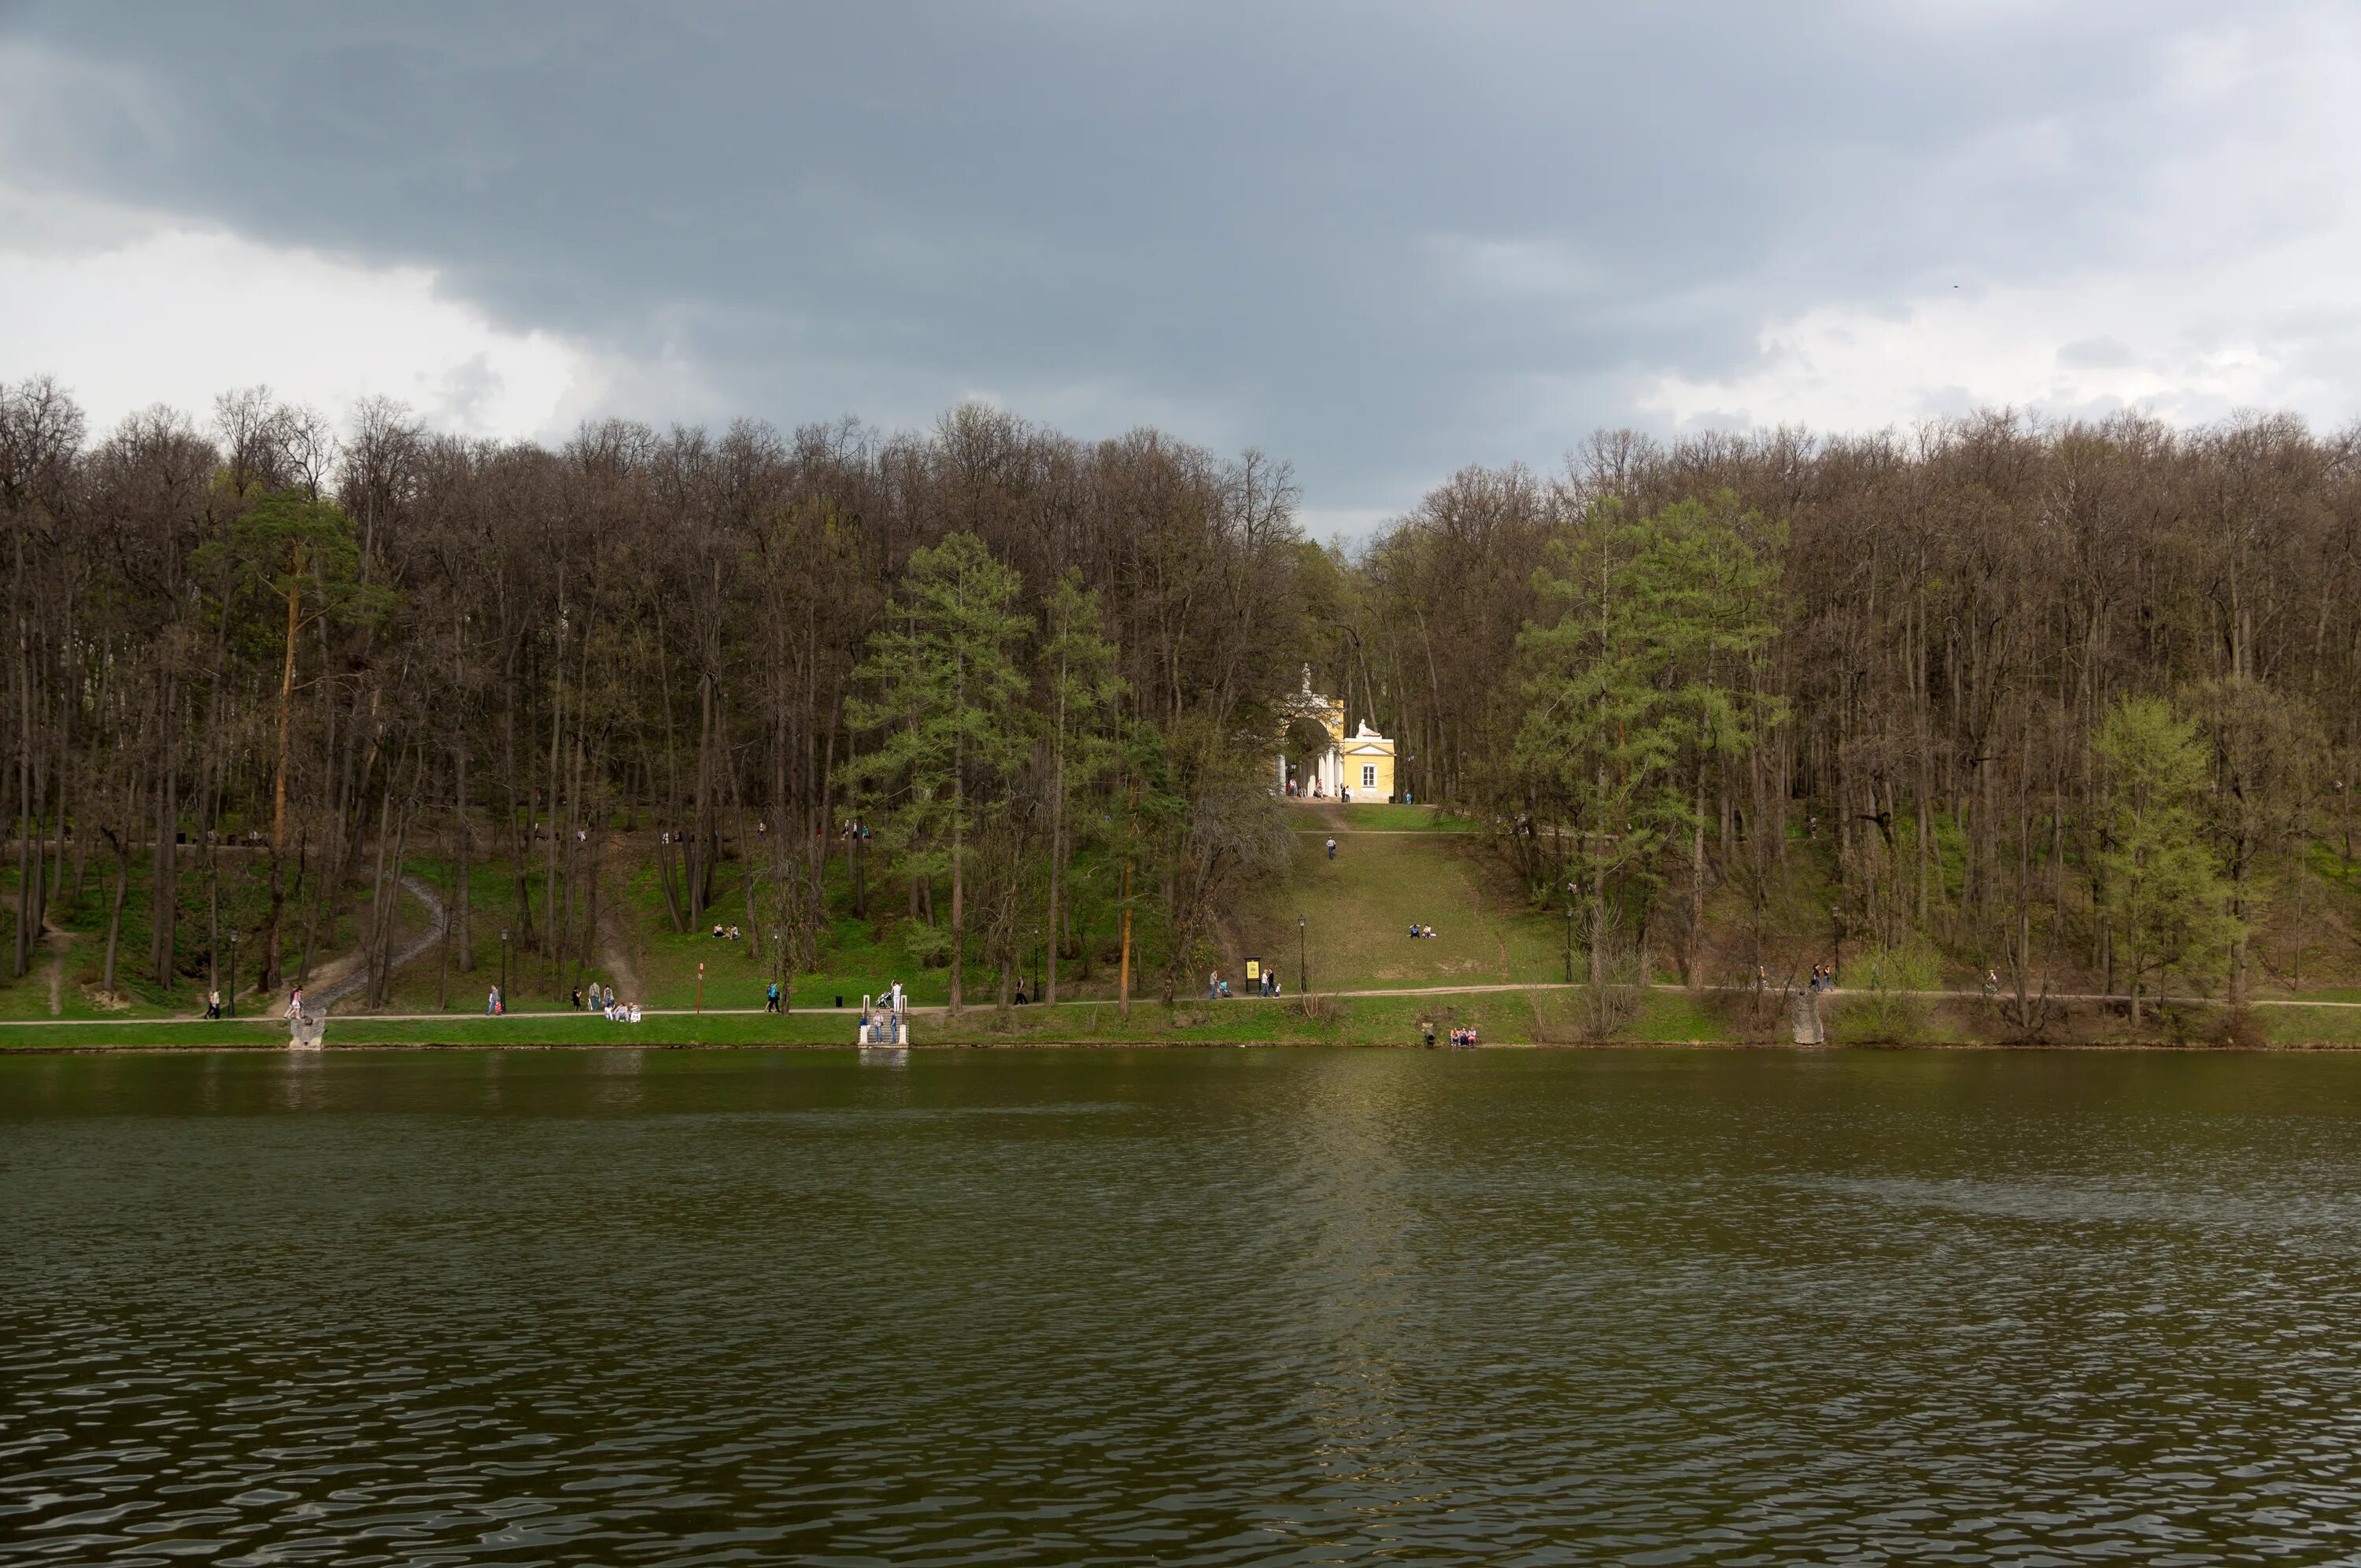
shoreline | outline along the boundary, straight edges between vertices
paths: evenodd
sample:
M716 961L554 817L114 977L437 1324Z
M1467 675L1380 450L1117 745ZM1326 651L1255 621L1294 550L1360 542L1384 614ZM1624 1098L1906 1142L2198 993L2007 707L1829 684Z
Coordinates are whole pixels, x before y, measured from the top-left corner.
M968 1009L954 1019L939 1003L908 1009L915 1049L1273 1047L1445 1048L1452 1029L1474 1028L1484 1048L2076 1049L2361 1050L2361 1000L2259 997L2244 1014L2194 997L2160 1004L2134 1030L2119 1001L2053 998L2024 1027L2002 1001L1954 993L1829 992L1823 998L1818 1041L1796 1043L1793 998L1659 986L1620 1005L1603 1038L1580 987L1547 983L1319 993L1307 997L1136 1002L1128 1016L1111 1000ZM324 1049L853 1049L858 1008L805 1007L776 1014L761 1008L647 1009L636 1025L561 1008L486 1016L472 1012L329 1014ZM213 1020L187 1016L26 1018L0 1021L0 1055L293 1050L285 1021L270 1016Z
M1199 1039L1165 1036L1084 1039L1037 1038L936 1040L890 1047L823 1040L351 1040L300 1048L280 1042L44 1043L0 1048L0 1058L64 1056L282 1055L291 1058L330 1054L477 1052L810 1052L833 1051L921 1053L1126 1050L1196 1051L1243 1049L1450 1052L1631 1052L1655 1050L1803 1053L2009 1053L2149 1054L2188 1056L2341 1055L2361 1053L2361 1041L2274 1041L2245 1045L2167 1041L1980 1040L1852 1041L1804 1045L1771 1040L1686 1038L1571 1041L1494 1041L1466 1047L1416 1041Z

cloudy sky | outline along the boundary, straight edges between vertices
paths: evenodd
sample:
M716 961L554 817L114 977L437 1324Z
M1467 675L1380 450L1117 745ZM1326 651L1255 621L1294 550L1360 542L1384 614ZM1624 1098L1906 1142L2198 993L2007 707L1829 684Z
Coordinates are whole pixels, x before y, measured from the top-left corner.
M1221 450L1257 444L1296 464L1314 532L1359 532L1461 464L1521 459L1546 468L1595 426L1871 428L1993 402L2077 414L2135 405L2188 422L2268 405L2340 427L2361 411L2361 9L2347 5L1935 0L1922 5L1063 5L172 6L0 2L0 378L54 372L102 424L156 400L202 411L220 389L259 382L335 411L365 393L395 395L445 429L559 438L587 415L923 424L957 399L979 396L1085 436L1150 422Z

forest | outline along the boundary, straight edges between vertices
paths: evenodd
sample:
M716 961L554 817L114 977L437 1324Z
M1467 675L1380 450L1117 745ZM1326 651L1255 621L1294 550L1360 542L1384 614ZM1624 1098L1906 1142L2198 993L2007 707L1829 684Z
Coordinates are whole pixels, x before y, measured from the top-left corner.
M1215 945L1227 905L1290 853L1270 767L1301 665L1400 744L1400 787L1470 819L1528 907L1564 917L1569 977L1739 982L1809 948L1913 975L1987 975L2029 1016L2050 991L2092 984L2130 1001L2180 984L2228 996L2356 967L2345 926L2361 627L2361 443L2272 415L2185 430L2136 415L2061 423L1999 411L1868 434L1592 435L1552 470L1466 468L1357 545L1304 538L1290 466L1256 450L1224 457L1153 430L1085 442L969 403L921 432L590 423L560 446L440 434L383 400L337 421L250 388L197 416L159 406L99 433L52 379L0 386L0 526L6 528L8 677L0 745L9 834L8 973L26 975L57 909L84 908L104 938L103 991L281 990L340 941L359 947L372 1002L391 992L393 883L425 854L456 867L443 976L480 975L495 930L519 988L555 996L597 961L603 912L644 877L675 933L727 921L781 984L815 967L846 922L892 919L907 962L946 970L953 1008L1088 985L1171 998Z

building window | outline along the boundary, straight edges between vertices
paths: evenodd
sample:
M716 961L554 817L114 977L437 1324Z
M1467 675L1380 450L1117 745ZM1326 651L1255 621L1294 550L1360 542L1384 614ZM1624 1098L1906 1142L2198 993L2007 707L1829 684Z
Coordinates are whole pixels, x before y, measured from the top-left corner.
M1372 764L1365 764L1362 768L1362 787L1373 789L1377 783L1377 768Z

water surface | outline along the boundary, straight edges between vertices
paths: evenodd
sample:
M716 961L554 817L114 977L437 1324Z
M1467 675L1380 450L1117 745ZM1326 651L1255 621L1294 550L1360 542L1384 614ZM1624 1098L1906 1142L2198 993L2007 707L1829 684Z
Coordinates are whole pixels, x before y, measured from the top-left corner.
M1696 1052L1204 1052L917 1053L901 1067L816 1052L397 1053L0 1058L0 1562L220 1563L1245 1563L2351 1562L2361 1552L2361 1058Z

